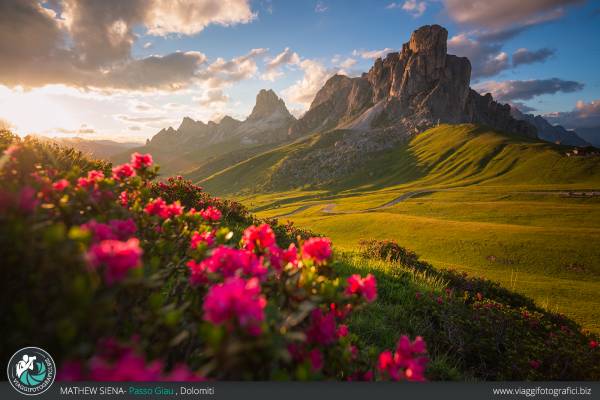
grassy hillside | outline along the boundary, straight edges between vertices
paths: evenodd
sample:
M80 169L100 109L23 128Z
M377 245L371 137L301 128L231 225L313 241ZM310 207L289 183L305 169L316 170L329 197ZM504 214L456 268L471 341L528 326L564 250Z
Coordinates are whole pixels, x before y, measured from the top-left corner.
M6 358L28 338L56 355L60 379L97 380L95 365L102 365L102 380L122 379L121 349L135 356L142 367L130 372L138 379L149 380L144 368L151 365L154 379L185 379L282 380L335 379L386 380L386 370L376 366L377 354L395 346L400 335L423 336L427 346L426 378L434 380L597 380L600 375L598 336L583 332L573 320L536 307L530 299L487 281L436 269L405 250L387 243L370 242L359 252L347 253L338 245L332 255L329 240L317 237L297 244L301 251L285 250L292 241L313 234L271 222L272 230L257 219L238 203L214 198L182 178L152 183L158 169L147 156L136 156L129 168L89 160L79 152L30 140L22 141L6 132L0 132L0 173L2 208L0 215L0 250L5 312L1 313L2 323L12 325L0 348ZM236 302L217 303L241 305L224 321L210 314L217 295L244 279L253 284L245 289L258 290L265 302L245 291L233 293ZM372 280L372 295L349 290L350 281L360 276ZM310 363L308 351L322 355L320 364ZM208 274L201 267L206 260L213 267ZM236 278L226 276L235 267ZM206 207L200 214L191 207ZM14 302L26 290L26 297ZM247 309L255 303L262 307Z
M217 194L231 194L236 188L245 187L236 197L264 217L277 217L331 236L338 246L350 250L355 248L358 240L366 238L393 239L416 251L426 260L439 267L456 269L495 280L510 288L533 297L539 305L571 316L588 328L600 332L600 301L596 295L600 289L600 197L591 195L600 189L600 158L566 157L567 147L507 135L470 125L449 126L443 125L418 135L409 142L377 155L361 168L335 184L321 185L292 189L272 187L270 193L263 190L280 161L295 151L312 145L308 140L262 154L213 176L201 184Z

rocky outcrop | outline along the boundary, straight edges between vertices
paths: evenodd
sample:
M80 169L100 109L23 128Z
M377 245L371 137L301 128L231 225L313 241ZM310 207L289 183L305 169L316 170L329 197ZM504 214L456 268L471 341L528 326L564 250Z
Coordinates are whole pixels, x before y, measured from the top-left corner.
M525 121L536 127L538 136L541 139L553 143L581 147L591 146L592 145L579 136L577 132L573 130L568 130L559 125L551 125L546 119L539 115L527 114L522 113L516 107L511 107L511 114L515 119Z
M526 122L516 120L510 114L510 106L497 103L488 95L482 96L470 88L471 65L468 59L447 54L447 30L439 25L427 25L413 32L409 41L403 45L401 52L390 53L383 59L377 59L370 71L357 78L336 75L329 79L316 96L307 113L290 128L290 134L299 135L311 132L328 130L336 127L368 129L383 129L394 128L412 133L420 131L439 123L473 123L486 125L499 130L531 137L536 137L536 129ZM369 126L365 127L364 120L369 120ZM375 106L378 115L372 115ZM369 117L365 119L364 113L368 113ZM359 119L360 124L352 122Z
M257 94L256 102L251 114L243 121L237 120L229 116L225 116L218 122L210 121L206 123L185 117L177 129L171 127L163 129L154 136L147 145L168 151L181 150L193 150L224 142L228 142L233 150L238 146L273 143L287 140L289 127L295 122L295 118L288 111L283 101L271 90L263 90Z

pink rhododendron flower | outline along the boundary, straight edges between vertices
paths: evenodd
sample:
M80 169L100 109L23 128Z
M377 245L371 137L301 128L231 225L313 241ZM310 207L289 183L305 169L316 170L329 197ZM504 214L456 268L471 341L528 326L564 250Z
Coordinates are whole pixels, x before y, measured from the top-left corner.
M128 206L129 200L129 195L127 191L122 191L119 196L119 201L121 205L121 206L126 207Z
M138 170L152 166L153 162L153 160L151 154L141 154L137 152L136 152L131 155L131 165L137 170Z
M113 219L106 224L92 220L87 223L82 225L81 228L91 231L94 242L99 242L105 240L126 240L132 237L137 230L135 223L131 218L124 220Z
M390 351L385 351L380 354L378 362L378 369L382 374L386 374L393 380L425 381L424 374L427 362L427 358L424 355L426 351L425 343L421 337L417 337L412 343L408 337L404 334L399 340L394 354Z
M139 240L136 238L132 238L126 241L112 240L104 240L91 246L87 254L88 260L92 268L97 268L104 266L104 274L107 284L112 284L123 279L130 269L137 268L140 266L141 258L143 252L139 245Z
M77 188L82 189L89 189L98 190L98 184L104 177L104 172L95 170L91 170L93 171L88 172L87 177L82 177L77 179Z
M343 324L341 324L338 326L337 335L339 337L344 337L348 335L348 329L347 325Z
M264 309L267 303L265 297L260 294L260 284L258 278L252 278L246 281L237 277L228 278L224 283L211 287L206 295L203 307L205 320L217 325L222 325L229 321L234 320L251 335L256 336L260 334L260 323L265 319Z
M52 189L58 192L61 192L65 190L70 184L68 180L64 179L60 179L52 184Z
M346 291L347 294L354 294L361 295L369 302L374 301L377 297L376 278L371 274L369 274L364 278L357 274L353 274L347 279L348 285Z
M221 219L222 215L221 211L214 207L210 206L205 209L199 211L200 214L203 219L210 222L215 222Z
M284 250L282 256L285 264L290 263L294 266L298 266L298 250L295 245L294 243L291 243L288 248L288 249Z
M331 244L331 240L327 238L313 237L304 242L302 246L302 257L311 259L317 263L322 263L326 261L331 257L332 253Z
M322 369L324 365L324 361L323 356L320 350L318 349L314 349L309 352L309 358L313 372L316 372Z
M530 366L534 369L538 369L540 367L541 363L539 360L530 360L529 362Z
M168 217L167 204L162 198L158 197L147 204L144 210L147 214L152 215L157 215L165 219L167 215Z
M215 242L215 235L214 231L207 231L200 233L196 231L192 234L190 245L191 249L196 249L201 243L209 247L213 246Z
M593 349L597 347L598 347L598 342L594 340L591 340L589 344L589 346L592 350Z
M175 201L174 203L170 204L166 207L166 212L169 217L171 217L178 216L183 214L184 207L182 206L181 205L179 201Z
M136 354L131 350L125 352L116 360L112 362L101 357L95 357L91 359L89 364L90 380L95 381L152 381L156 381L161 380L161 375L163 366L161 362L155 361L147 364L144 358Z
M115 180L119 180L120 181L136 175L135 169L131 165L126 163L115 167L112 170L112 176Z
M265 268L255 254L245 250L241 250L230 248L226 246L219 246L213 250L210 256L202 261L205 269L211 272L218 272L225 277L230 277L236 275L243 274L252 277L262 277L269 271Z
M338 338L334 312L329 312L325 315L319 307L311 312L311 323L306 333L308 341L311 343L315 343L325 345L333 344Z
M186 263L186 265L190 270L190 276L189 281L190 285L195 286L202 285L208 283L206 264L199 262L194 261L196 260L191 260Z
M256 249L263 250L272 246L276 244L275 234L271 228L268 224L262 224L258 226L253 225L245 229L242 236L242 241L244 248L250 251L254 251Z
M18 209L22 212L26 214L31 214L36 208L39 203L37 196L37 191L33 187L29 186L24 186L20 191L18 195L17 202Z

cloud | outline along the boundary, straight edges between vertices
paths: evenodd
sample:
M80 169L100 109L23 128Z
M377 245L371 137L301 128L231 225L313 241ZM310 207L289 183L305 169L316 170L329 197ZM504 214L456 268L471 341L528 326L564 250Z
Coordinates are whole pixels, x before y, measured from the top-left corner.
M210 24L228 25L250 22L254 17L247 0L181 0L177 1L157 0L99 1L56 0L52 2L57 11L44 7L45 3L34 0L0 1L0 83L9 86L37 87L52 84L62 84L76 87L98 89L151 90L178 90L194 82L199 68L207 58L200 52L179 52L136 59L132 55L132 47L138 36L135 30L141 27L148 34L155 35L178 34L188 35L198 33Z
M198 33L211 24L226 26L250 22L256 18L256 14L252 12L248 0L155 0L148 2L151 4L146 13L144 22L149 34L162 36L172 33L191 35Z
M308 59L301 61L300 66L304 73L302 79L298 80L291 86L283 91L283 94L286 99L286 101L303 105L304 107L308 107L314 98L316 93L335 72L327 69L323 64L315 60Z
M414 17L421 17L426 10L428 4L424 1L412 0L407 0L402 4L393 2L387 5L385 9L396 9L400 8L410 14Z
M149 48L153 47L153 43L151 42L146 42L142 47L145 49L149 49Z
M356 57L360 57L364 59L375 59L383 57L389 53L395 51L394 49L390 48L383 48L385 49L377 50L353 50L352 55Z
M168 120L167 118L160 116L132 116L123 114L119 114L115 116L116 119L124 122L147 123L156 122L160 122Z
M139 126L130 126L129 125L128 130L133 131L141 131L141 127Z
M536 111L536 109L525 104L521 102L515 101L511 102L509 102L510 106L514 108L516 108L523 113L531 113L535 111Z
M320 1L318 1L315 7L315 12L319 13L323 13L328 10L328 6L322 2Z
M509 57L506 53L501 51L502 44L498 43L490 43L469 37L465 32L451 37L448 41L448 52L460 56L466 57L470 60L472 67L472 77L475 78L493 76L510 67Z
M542 48L535 51L531 51L525 48L520 48L513 53L512 58L513 66L516 67L519 65L529 64L539 62L544 62L550 57L555 54L555 50L548 48Z
M198 97L193 97L192 100L197 101L203 106L224 105L229 101L229 97L223 93L219 88L215 90L209 90L205 92L202 96Z
M298 65L300 62L300 58L298 54L294 52L287 46L284 50L266 63L266 71L261 77L262 79L272 81L273 81L284 74L280 71L280 67L287 65Z
M583 90L584 84L574 81L568 81L557 78L550 79L530 80L511 80L499 82L495 81L482 82L481 84L475 85L474 89L481 93L491 93L497 101L508 102L515 100L529 100L537 96L548 94L554 94L559 92L568 93Z
M588 103L581 100L577 102L575 107L572 111L564 112L555 112L544 115L549 121L556 124L560 124L568 128L587 128L600 126L600 99L589 101Z
M467 25L482 27L489 29L495 28L496 29L535 23L561 17L564 13L564 7L583 3L586 0L504 0L500 1L478 0L443 0L446 9L450 17L456 22Z
M257 72L258 68L255 59L260 56L266 53L267 49L263 48L257 48L244 55L227 61L222 58L218 58L205 69L201 71L197 74L198 79L206 84L210 88L218 88L228 84L250 78Z

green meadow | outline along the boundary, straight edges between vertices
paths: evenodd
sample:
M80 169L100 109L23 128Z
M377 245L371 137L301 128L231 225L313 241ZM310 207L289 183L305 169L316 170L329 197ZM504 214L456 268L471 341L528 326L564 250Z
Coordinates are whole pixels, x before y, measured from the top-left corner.
M291 190L270 185L268 190L260 189L281 160L311 142L322 141L327 134L260 154L201 181L208 191L240 200L260 217L274 217L331 237L338 249L354 251L361 239L391 239L419 254L421 258L439 268L453 269L497 281L505 287L533 298L540 307L572 317L590 331L600 331L600 195L600 165L599 157L567 157L565 147L498 133L471 125L443 125L416 136L410 142L379 154L358 171L340 180Z

